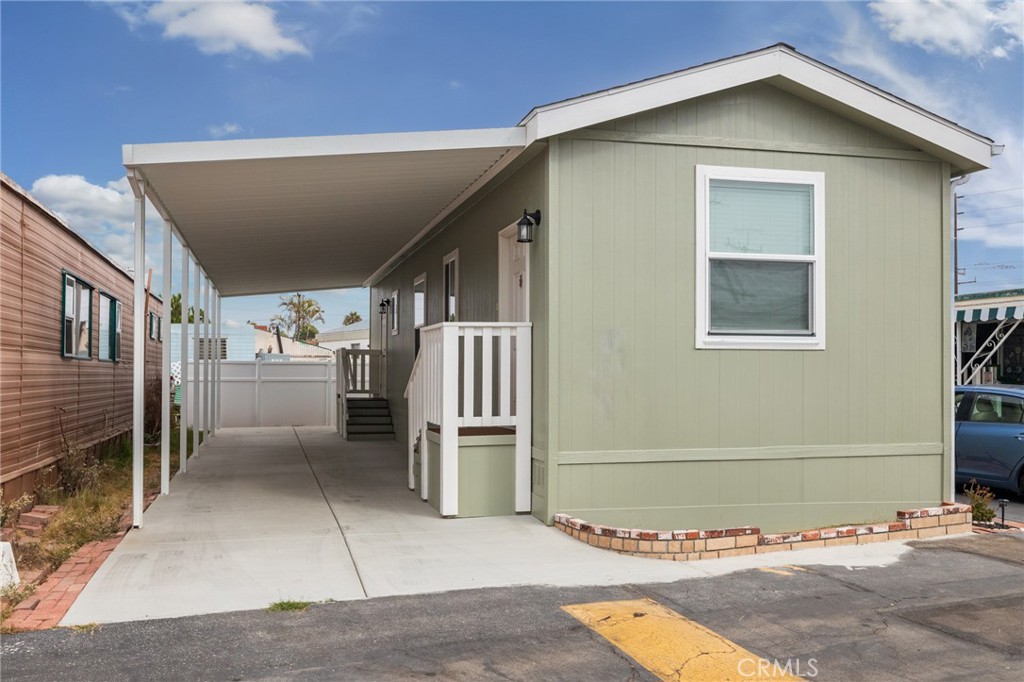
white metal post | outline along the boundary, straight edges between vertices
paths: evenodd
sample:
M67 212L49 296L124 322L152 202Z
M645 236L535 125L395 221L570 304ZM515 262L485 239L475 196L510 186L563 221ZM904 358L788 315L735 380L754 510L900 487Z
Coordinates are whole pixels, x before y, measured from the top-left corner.
M193 394L192 419L191 423L193 431L193 455L198 456L199 450L200 426L199 422L200 392L200 360L199 348L201 273L201 268L197 260L195 264L194 283L193 324Z
M133 444L132 491L133 527L142 528L143 500L144 450L145 364L146 327L145 256L145 181L137 176L137 194L135 200L134 298L133 321Z
M516 395L515 488L515 511L520 512L531 512L532 424L532 328L528 323L517 327L515 336L516 350L515 379ZM489 373L490 367L486 366L484 371Z
M215 287L211 287L210 297L211 301L211 325L210 340L208 347L210 354L210 388L211 404L208 413L208 420L211 436L216 435L216 412L215 408L217 383L217 361L219 342L217 331L218 321L217 300L218 294Z
M211 379L211 342L210 325L212 310L211 299L212 282L207 273L204 292L205 306L206 313L203 324L204 349L203 364L204 362L203 409L202 420L205 438L212 435L210 431L210 409L211 397L210 393Z
M222 335L223 322L222 317L222 296L218 290L216 299L217 319L217 325L216 329L217 345L215 380L214 423L214 429L220 428L221 415L222 375L222 369L223 355L225 351L224 342Z
M171 403L170 397L171 385L170 365L171 361L170 337L172 260L171 251L171 236L172 226L170 222L166 222L163 229L163 254L162 295L163 303L160 326L161 362L161 495L169 494L170 468L170 443L171 427L170 423Z
M458 514L459 481L458 470L458 390L459 366L458 327L454 324L443 324L442 329L442 342L441 377L442 385L441 408L440 442L440 512L442 516L450 517Z
M187 468L188 440L188 369L189 348L188 329L189 274L190 248L182 244L181 301L180 342L181 382L181 397L179 409L179 472L185 472Z

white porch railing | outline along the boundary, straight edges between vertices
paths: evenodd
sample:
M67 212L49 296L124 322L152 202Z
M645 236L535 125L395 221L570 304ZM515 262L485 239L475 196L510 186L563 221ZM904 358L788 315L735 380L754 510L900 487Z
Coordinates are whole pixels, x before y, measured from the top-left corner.
M409 488L415 488L414 449L419 442L421 457L420 490L423 500L428 499L429 463L426 445L426 431L433 426L440 431L440 512L442 516L456 516L458 512L458 429L467 426L515 427L515 508L517 512L529 512L531 507L532 375L532 325L528 323L438 323L421 329L421 345L405 393L409 406Z
M383 376L381 360L382 356L380 350L362 349L340 349L339 351L346 395L361 395L384 396Z
M386 398L386 359L379 349L348 349L342 348L337 351L338 384L338 418L338 429L344 438L348 438L347 429L347 397L351 395Z

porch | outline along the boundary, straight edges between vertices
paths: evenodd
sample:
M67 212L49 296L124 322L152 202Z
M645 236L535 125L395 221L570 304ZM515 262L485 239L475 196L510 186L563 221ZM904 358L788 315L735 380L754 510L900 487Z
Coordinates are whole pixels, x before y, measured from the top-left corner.
M279 600L341 600L512 585L591 585L667 581L707 574L707 570L684 564L638 559L591 548L549 528L530 515L444 520L406 486L407 450L395 441L348 442L330 427L272 428L223 428L203 447L202 454L172 480L172 494L159 497L146 512L146 530L129 532L68 612L63 625L163 618L266 607Z

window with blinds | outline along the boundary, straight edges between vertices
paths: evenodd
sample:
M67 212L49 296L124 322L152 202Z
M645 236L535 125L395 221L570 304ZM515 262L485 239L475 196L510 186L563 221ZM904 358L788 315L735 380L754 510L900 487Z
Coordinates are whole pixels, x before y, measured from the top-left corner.
M819 349L824 347L824 293L823 222L824 180L823 173L723 167L697 166L697 348L792 348Z

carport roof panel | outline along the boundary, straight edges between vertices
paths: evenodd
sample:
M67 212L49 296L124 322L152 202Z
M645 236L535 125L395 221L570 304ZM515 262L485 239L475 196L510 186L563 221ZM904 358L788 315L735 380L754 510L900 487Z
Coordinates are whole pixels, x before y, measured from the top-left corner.
M164 218L171 223L224 296L360 286L490 172L521 150L526 139L522 128L415 133L138 145L124 146L124 165L146 181L148 195Z

